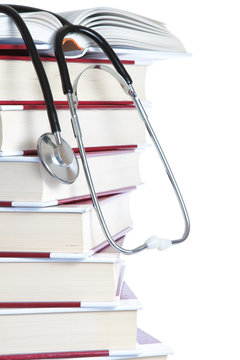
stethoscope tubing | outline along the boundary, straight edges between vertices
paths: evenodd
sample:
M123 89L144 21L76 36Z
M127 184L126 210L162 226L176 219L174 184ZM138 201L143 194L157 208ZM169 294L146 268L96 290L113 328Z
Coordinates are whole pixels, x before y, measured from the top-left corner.
M116 243L111 235L102 212L101 207L96 192L92 178L83 142L82 135L73 96L73 90L62 46L63 40L68 33L75 32L79 32L82 34L89 36L101 47L112 63L119 75L122 76L127 84L131 84L132 81L119 59L108 43L99 34L92 30L79 26L72 26L66 25L57 32L55 39L55 53L58 64L62 82L63 91L67 96L68 101L72 117L72 123L73 129L77 142L85 176L89 189L94 207L103 231L108 241L112 247L123 254L128 255L144 250L148 246L144 244L133 249L126 249L120 246Z
M82 34L89 36L101 47L112 63L116 70L120 79L120 83L124 82L125 84L124 90L131 96L138 111L145 125L168 175L177 198L182 212L185 223L184 232L181 238L171 241L173 245L182 242L187 238L190 230L190 222L187 210L182 196L172 171L169 165L155 133L149 121L146 113L132 85L132 81L126 71L122 71L123 66L117 56L109 45L98 33L80 26L73 26L65 25L62 29L58 30L55 40L55 54L57 59L62 82L63 91L67 95L69 106L71 111L73 128L77 142L84 170L85 175L91 195L94 207L103 231L109 242L115 249L126 255L137 253L147 248L147 244L145 243L133 249L126 249L116 244L111 235L101 210L101 207L97 197L96 192L91 175L84 146L75 104L73 97L73 91L65 58L62 46L63 40L66 35L71 32L79 32Z
M158 140L140 100L137 96L132 84L132 80L116 54L106 40L94 30L81 26L71 24L60 16L58 14L57 17L63 25L56 33L54 45L56 57L60 73L63 91L67 98L71 113L73 130L78 146L86 179L97 215L103 231L110 244L117 250L127 255L136 253L148 248L156 247L153 240L149 245L148 241L133 249L126 249L115 243L110 233L103 215L100 206L92 179L82 138L81 130L77 114L75 103L73 96L73 88L71 83L68 69L64 54L62 45L64 37L69 33L73 32L82 34L89 37L97 43L109 59L116 70L121 84L126 92L130 95L143 121L159 155L177 197L185 222L185 226L183 234L181 238L170 241L173 245L184 241L188 236L190 229L190 222L186 207L176 181ZM23 38L28 50L39 79L46 105L52 132L54 134L58 144L61 144L60 127L51 91L45 71L33 40L27 27L18 12L41 11L45 11L37 8L14 5L0 5L0 11L11 17L16 24Z
M77 25L65 25L57 31L54 42L55 46L55 54L57 61L62 82L62 86L64 94L73 93L73 91L67 66L62 46L63 41L65 36L69 33L79 33L88 37L95 41L105 54L111 62L115 69L125 80L128 84L132 84L132 79L119 59L116 54L108 43L100 34L93 30L86 27L81 26Z
M187 209L182 196L174 175L169 164L161 146L155 133L153 129L146 113L139 98L137 96L132 86L131 85L128 87L132 88L132 95L134 103L143 121L156 149L164 167L168 177L174 190L180 206L185 223L184 230L182 237L176 240L172 240L172 244L176 244L185 241L189 234L190 230L190 221Z
M13 19L23 39L28 51L32 61L34 67L37 74L43 95L46 105L48 116L52 131L61 131L56 111L52 94L46 73L37 50L35 44L29 31L25 23L21 17L16 10L12 7L8 5L0 5L0 12L4 13Z

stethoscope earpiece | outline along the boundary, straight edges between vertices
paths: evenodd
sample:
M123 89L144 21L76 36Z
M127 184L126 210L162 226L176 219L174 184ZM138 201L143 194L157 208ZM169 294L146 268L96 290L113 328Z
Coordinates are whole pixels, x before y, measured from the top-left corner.
M44 133L39 139L37 145L37 150L41 161L44 166L49 173L55 178L61 181L61 182L70 184L74 182L78 176L79 172L79 166L78 161L74 152L66 141L60 137L51 133Z

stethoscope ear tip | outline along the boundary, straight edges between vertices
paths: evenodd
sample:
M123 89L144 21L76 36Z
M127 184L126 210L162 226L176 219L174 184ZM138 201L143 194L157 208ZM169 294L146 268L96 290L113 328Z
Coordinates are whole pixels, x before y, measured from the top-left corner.
M156 236L153 236L148 239L147 239L145 243L148 249L157 249L161 251L166 249L170 247L172 245L172 241L168 239L160 238Z

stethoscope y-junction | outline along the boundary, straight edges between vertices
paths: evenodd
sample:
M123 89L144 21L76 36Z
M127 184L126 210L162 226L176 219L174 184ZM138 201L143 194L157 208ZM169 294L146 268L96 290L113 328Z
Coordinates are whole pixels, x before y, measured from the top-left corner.
M56 33L54 47L62 84L63 91L67 98L71 114L71 119L74 135L76 139L85 175L91 196L93 204L103 231L111 246L120 252L128 255L136 253L146 249L158 248L160 250L166 249L171 245L183 242L188 236L190 229L190 223L188 214L180 191L170 167L141 102L136 93L132 84L132 80L121 62L109 44L102 36L92 29L81 26L71 24L60 16L55 14L62 24L62 26ZM133 101L138 112L142 119L153 142L166 171L179 203L184 220L184 231L181 238L173 240L165 239L154 236L150 237L145 243L133 249L126 249L122 247L114 241L109 231L98 200L88 163L77 113L77 84L83 72L93 68L106 72L112 75L119 83L124 91ZM42 163L48 172L54 177L60 181L69 184L73 183L79 174L79 165L75 154L72 149L62 137L59 123L49 83L44 69L35 45L30 33L27 27L18 12L41 11L45 11L36 8L14 5L0 5L0 11L11 17L17 26L23 38L36 71L41 87L45 101L49 120L51 128L51 133L44 134L39 138L37 146L39 156ZM67 65L62 46L64 37L70 33L79 33L92 39L103 51L111 62L115 70L105 65L95 65L87 67L78 77L72 86Z

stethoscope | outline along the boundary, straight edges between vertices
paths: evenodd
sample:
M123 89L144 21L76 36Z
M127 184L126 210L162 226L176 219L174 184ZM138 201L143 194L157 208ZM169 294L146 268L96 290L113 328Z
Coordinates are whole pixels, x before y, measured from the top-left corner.
M136 93L133 87L131 78L115 53L111 47L103 37L94 30L81 26L73 25L59 15L53 14L59 19L63 26L56 32L55 43L55 53L60 73L63 91L67 98L71 114L72 127L78 146L86 179L92 199L93 205L95 209L101 226L106 238L113 248L122 253L127 255L136 253L146 249L156 249L163 250L174 244L182 243L188 237L190 229L190 223L188 213L180 191L170 167L141 102ZM77 113L77 106L78 102L77 93L77 85L80 78L85 71L92 68L101 70L109 73L118 81L125 93L129 95L134 103L137 110L143 121L161 159L178 200L183 217L185 226L183 234L181 238L173 240L166 239L153 236L148 239L141 245L133 249L126 249L118 245L113 239L109 231L98 200L89 167L83 142L82 135ZM17 26L23 38L36 71L41 87L45 101L51 129L51 133L45 133L39 138L37 146L38 154L41 161L46 170L55 178L64 183L72 184L79 175L79 165L75 154L72 149L68 144L61 136L61 131L49 83L44 69L35 45L30 33L19 13L20 12L45 11L43 10L25 6L11 5L0 5L0 11L11 17ZM116 71L105 65L95 65L87 67L77 78L72 86L62 46L63 40L66 35L72 32L76 32L89 37L96 42L110 60Z

